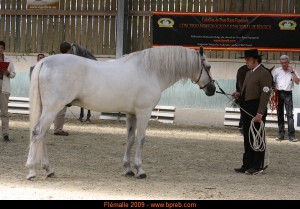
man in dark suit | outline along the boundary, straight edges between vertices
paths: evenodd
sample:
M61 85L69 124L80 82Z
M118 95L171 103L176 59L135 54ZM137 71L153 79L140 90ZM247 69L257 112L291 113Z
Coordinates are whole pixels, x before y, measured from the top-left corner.
M252 121L257 129L262 121L265 123L267 114L267 107L270 97L272 89L272 76L270 72L261 64L262 60L261 55L259 55L257 49L251 49L244 52L245 56L242 58L245 58L247 67L250 69L247 73L242 88L241 93L235 92L237 93L232 95L237 99L242 100L241 105L242 110L241 115L243 124L244 144L243 165L239 168L233 169L239 173L244 173L252 175L255 175L262 172L264 168L265 147L262 146L262 144L254 149L252 145L254 140L255 140L252 134L249 134L250 128L253 124L252 125Z

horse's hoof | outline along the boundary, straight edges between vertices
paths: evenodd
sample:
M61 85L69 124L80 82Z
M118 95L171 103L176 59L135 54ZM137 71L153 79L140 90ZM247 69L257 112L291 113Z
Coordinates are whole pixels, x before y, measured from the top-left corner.
M50 178L54 177L55 175L54 171L53 173L48 174L47 177Z
M136 175L131 171L130 171L126 173L125 174L126 177L132 177Z
M33 180L36 176L36 172L34 170L30 170L27 176L26 177L27 180Z
M31 175L29 175L25 178L30 181L34 179L36 176L34 175L35 176Z
M140 174L142 175L137 175L137 178L140 179L144 179L148 176L145 174Z

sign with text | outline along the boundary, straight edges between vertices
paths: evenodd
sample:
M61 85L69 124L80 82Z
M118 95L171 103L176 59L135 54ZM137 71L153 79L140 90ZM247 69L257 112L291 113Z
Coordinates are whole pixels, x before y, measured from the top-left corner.
M59 6L60 1L58 0L27 0L27 9L36 9L53 10L59 10L60 7Z
M206 47L206 49L243 50L251 48L256 48L260 50L271 51L300 51L300 14L247 14L235 13L231 14L217 13L175 13L153 12L153 46L166 45L179 45L194 48L201 46Z

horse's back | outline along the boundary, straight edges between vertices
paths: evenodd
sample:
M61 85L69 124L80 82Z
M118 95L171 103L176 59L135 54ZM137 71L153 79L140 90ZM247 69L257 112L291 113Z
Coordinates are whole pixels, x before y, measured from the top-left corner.
M73 104L97 111L115 111L132 112L135 106L144 107L148 106L148 100L153 100L155 104L160 97L160 88L154 78L147 75L146 71L142 69L143 66L138 64L139 60L128 60L124 61L123 59L112 61L95 61L73 55L61 54L51 56L42 60L43 64L39 77L40 83L42 86L43 95L53 95L53 97L65 100L68 102L77 101ZM48 100L47 96L42 96L44 100ZM150 104L151 107L156 105Z
M42 60L43 61L43 65L46 67L48 72L51 71L52 73L56 71L61 72L62 68L65 74L69 73L78 72L85 70L85 68L92 68L97 66L97 61L69 54L58 54L60 55L56 55L50 56Z
M40 83L44 82L48 85L52 86L56 85L65 86L75 86L82 83L86 83L85 79L87 74L96 74L98 70L98 65L97 61L69 54L60 54L56 55L50 56L42 60L42 66L41 71L39 74L39 79Z

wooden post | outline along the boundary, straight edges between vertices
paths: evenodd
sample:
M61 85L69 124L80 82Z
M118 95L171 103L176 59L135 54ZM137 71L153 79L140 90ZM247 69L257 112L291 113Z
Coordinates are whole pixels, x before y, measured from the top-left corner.
M122 57L122 56L126 50L126 39L127 41L126 34L127 34L126 27L126 18L128 14L128 12L126 8L125 9L125 4L127 7L127 0L118 0L117 4L117 31L116 50L116 58L118 58Z

